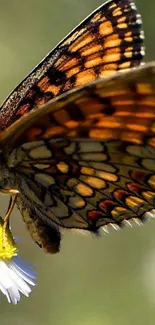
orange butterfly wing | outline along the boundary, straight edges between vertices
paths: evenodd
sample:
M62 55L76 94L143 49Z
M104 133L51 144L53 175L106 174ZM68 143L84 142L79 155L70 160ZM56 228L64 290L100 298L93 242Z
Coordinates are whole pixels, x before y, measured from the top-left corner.
M47 102L53 98L69 90L93 81L101 77L105 77L113 75L119 70L125 70L140 64L144 55L144 44L143 46L144 36L141 27L141 19L133 2L129 0L110 0L97 9L61 42L45 58L21 83L12 93L4 103L1 108L0 113L0 126L1 130L7 127L26 113L33 109Z
M119 73L115 76L104 80L100 79L86 86L71 91L51 101L42 107L33 110L11 125L6 132L2 131L0 135L0 145L3 150L11 150L18 145L23 143L41 140L68 138L76 138L101 139L102 141L114 139L137 144L148 144L155 147L154 133L155 103L155 87L154 64L147 64L142 67L123 73Z
M20 179L20 196L22 202L27 201L31 205L46 224L56 227L84 229L97 233L100 228L110 224L117 228L131 221L143 221L148 217L154 215L155 203L155 72L155 64L150 64L105 80L99 80L94 83L70 92L31 112L8 128L8 135L0 139L4 149L9 144L7 155L10 147L12 152L8 158L8 166L16 173L16 179ZM45 120L50 123L54 123L51 128L43 125ZM73 116L81 116L82 110L82 118L79 123ZM17 136L20 143L20 147L17 147ZM35 133L37 128L41 132Z

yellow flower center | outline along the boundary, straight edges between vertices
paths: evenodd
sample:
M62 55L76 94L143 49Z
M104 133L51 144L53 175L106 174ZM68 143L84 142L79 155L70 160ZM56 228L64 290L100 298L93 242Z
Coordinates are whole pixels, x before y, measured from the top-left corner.
M4 260L6 261L11 259L12 257L17 255L17 249L16 244L14 240L11 232L8 226L4 231L3 224L4 226L4 221L0 216L0 260Z

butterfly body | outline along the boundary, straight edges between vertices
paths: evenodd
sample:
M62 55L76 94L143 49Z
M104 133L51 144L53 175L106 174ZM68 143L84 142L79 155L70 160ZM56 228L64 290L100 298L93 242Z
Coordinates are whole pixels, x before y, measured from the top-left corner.
M1 150L0 165L1 175L0 181L2 190L12 194L16 193L16 203L30 232L33 239L48 252L55 253L60 249L61 232L65 229L76 229L98 234L102 228L105 232L108 225L119 228L131 222L140 222L154 215L155 199L154 185L155 181L155 143L154 139L155 107L155 71L154 64L134 69L142 62L144 51L143 41L144 37L141 28L141 20L134 4L129 0L110 0L95 11L58 45L31 73L14 91L3 104L0 111L0 146Z

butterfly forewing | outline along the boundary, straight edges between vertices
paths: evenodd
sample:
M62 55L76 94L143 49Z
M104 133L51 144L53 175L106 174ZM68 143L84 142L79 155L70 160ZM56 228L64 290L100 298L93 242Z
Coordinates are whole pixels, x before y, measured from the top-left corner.
M69 90L93 81L100 77L104 77L111 76L119 70L124 70L139 65L143 58L144 53L143 38L143 33L141 29L141 19L133 2L129 0L110 0L95 11L72 32L52 51L44 59L12 93L4 103L1 108L0 122L0 128L4 129L22 116L27 112L47 102L54 97L59 95Z
M0 135L0 144L3 150L10 150L20 144L31 141L64 138L64 137L73 138L82 138L108 140L115 139L140 144L147 143L155 147L154 132L155 106L155 81L154 64L149 64L128 72L103 80L101 79L86 86L70 92L53 100L37 110L34 110L16 122Z

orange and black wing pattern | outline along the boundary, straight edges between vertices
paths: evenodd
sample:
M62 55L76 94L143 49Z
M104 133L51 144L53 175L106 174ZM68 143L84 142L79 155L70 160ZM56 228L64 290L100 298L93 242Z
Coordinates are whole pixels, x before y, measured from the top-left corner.
M36 110L33 110L11 125L6 132L2 131L0 135L0 144L2 149L9 152L14 148L21 144L33 141L70 138L71 139L77 138L84 139L100 139L103 141L114 139L137 144L147 144L155 147L154 131L155 113L155 85L154 62L123 73L117 73L116 76L105 79L100 79L83 87L70 91L49 102Z
M72 91L31 112L8 128L8 137L1 138L4 149L8 143L14 149L8 159L8 167L13 169L17 179L20 179L20 197L34 207L41 219L46 220L47 224L53 223L61 228L70 228L83 229L97 233L100 227L106 230L105 226L121 227L131 221L140 222L155 214L155 64L153 63L104 80L101 79L84 87ZM16 134L18 135L20 145L18 148Z
M144 55L144 48L143 44L144 38L143 32L141 28L141 18L135 6L131 0L110 0L97 9L62 41L58 45L55 49L50 52L45 58L24 80L11 94L3 104L0 111L0 126L1 130L5 129L15 121L34 108L46 103L53 98L67 91L85 84L94 81L100 77L104 78L113 75L119 70L123 71L136 66L140 64Z

